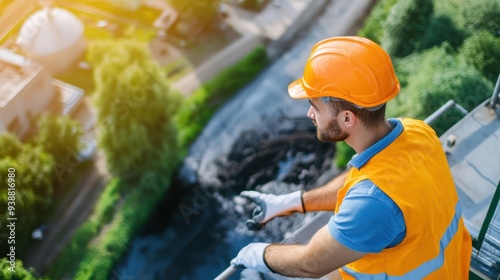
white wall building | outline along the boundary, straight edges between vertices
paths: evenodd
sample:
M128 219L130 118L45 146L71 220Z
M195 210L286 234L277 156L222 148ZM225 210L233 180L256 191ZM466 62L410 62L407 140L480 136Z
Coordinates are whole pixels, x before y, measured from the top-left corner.
M55 101L56 97L51 75L44 67L6 49L0 48L0 132L4 131L8 131L22 137L28 132L33 123L35 117L49 109L51 102Z
M89 120L93 123L93 119L87 120L89 113L82 111L87 111L86 105L81 106L84 93L83 89L71 85L58 80L53 79L50 72L46 70L43 66L7 49L0 48L0 132L8 131L22 138L28 133L35 123L36 117L44 113L66 115L74 115L87 129Z

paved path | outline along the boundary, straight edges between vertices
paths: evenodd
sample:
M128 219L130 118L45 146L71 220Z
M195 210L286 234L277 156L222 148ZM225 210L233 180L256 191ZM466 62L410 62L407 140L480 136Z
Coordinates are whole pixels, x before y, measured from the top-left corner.
M210 58L196 69L185 75L174 84L174 87L180 91L184 96L188 96L198 88L205 82L221 71L233 64L249 53L251 51L257 46L263 42L261 36L250 34L244 36L226 48L222 51L217 53Z
M173 84L173 87L180 91L185 96L190 96L198 87L221 71L237 62L260 44L267 44L278 41L286 34L289 29L307 25L307 22L301 22L301 16L305 14L309 11L328 4L328 0L279 0L280 5L276 6L269 4L258 14L246 11L242 9L228 5L224 5L228 15L225 21L229 26L241 34L241 38L218 52L196 69Z
M18 0L11 3L0 16L0 40L2 40L7 34L19 21L19 19L24 18L36 5L36 1L26 0Z
M48 229L45 235L44 240L31 247L29 254L23 259L24 265L34 267L37 273L43 274L48 268L73 235L80 224L82 224L92 212L109 178L108 174L103 172L107 169L104 164L105 159L103 154L99 152L95 156L91 164L92 165L87 174L82 174L82 180L77 183L59 206L54 212L54 215L51 220L47 225Z

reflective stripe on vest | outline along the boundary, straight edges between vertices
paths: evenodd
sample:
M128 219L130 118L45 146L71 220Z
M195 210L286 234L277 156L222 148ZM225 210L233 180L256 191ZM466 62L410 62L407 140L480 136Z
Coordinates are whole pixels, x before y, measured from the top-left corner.
M360 280L404 280L406 279L411 280L418 279L422 279L441 267L444 262L444 252L446 248L449 244L452 239L455 235L458 229L461 216L461 207L458 201L455 207L455 214L450 224L447 228L440 241L440 250L439 255L432 259L424 263L417 268L401 276L391 276L384 273L376 274L372 274L360 273L350 269L345 266L342 268L344 272L348 273L353 277Z

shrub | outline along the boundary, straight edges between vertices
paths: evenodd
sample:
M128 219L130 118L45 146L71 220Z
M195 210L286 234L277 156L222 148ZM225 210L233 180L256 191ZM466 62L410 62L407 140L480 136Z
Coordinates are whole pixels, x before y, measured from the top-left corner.
M462 64L457 67L451 68L446 71L442 71L436 72L422 90L423 114L427 117L450 99L452 99L469 111L473 109L488 98L491 94L493 87L480 73L473 68L464 64ZM464 116L456 110L450 110L431 125L439 136L443 133Z
M384 34L382 38L382 45L391 56L396 57L403 57L413 52L421 47L421 40L429 26L433 11L433 4L432 0L399 0L391 9L387 18L383 25L384 29Z
M455 49L458 49L463 42L465 38L464 32L457 27L454 22L449 16L445 15L440 15L432 18L430 24L421 40L421 44L420 49L427 49L436 46L438 46L445 42Z
M0 135L0 158L10 157L12 158L16 158L22 150L23 145L17 137L18 136L16 136L10 133L6 132Z
M57 162L65 162L67 157L71 156L75 157L78 153L80 145L80 138L82 137L83 133L81 126L76 120L74 120L67 116L57 116L45 115L37 120L37 127L38 131L35 137L34 141L37 145L41 146L43 150L52 155Z
M448 51L448 47L445 45L439 48L433 48L421 53L417 53L400 60L396 64L398 70L402 72L403 79L406 84L399 95L392 101L388 103L388 116L392 117L403 116L424 119L449 100L452 99L470 111L489 97L494 86L489 82L473 67L467 64ZM464 116L452 109L445 114L432 125L439 135Z
M109 275L114 266L120 259L126 251L133 236L147 220L159 201L163 198L170 182L170 177L149 174L147 180L142 181L140 186L134 189L128 194L120 208L113 217L112 221L108 224L106 233L99 237L99 242L91 242L88 249L87 253L79 265L75 279L109 279ZM150 188L141 184L151 184L154 183L163 186L162 188ZM137 211L139 204L141 211ZM156 176L156 178L151 177Z
M53 199L54 172L55 164L53 157L49 154L45 153L40 147L36 147L26 144L21 144L17 138L9 134L0 134L0 143L6 144L6 149L2 153L8 154L8 156L0 157L0 177L4 182L5 191L0 194L0 228L4 228L8 222L7 219L12 213L8 208L8 203L7 180L9 174L14 181L8 182L15 185L15 209L13 213L18 217L23 217L22 222L16 224L17 233L15 246L18 253L21 254L27 249L31 241L30 237L32 230L38 226L50 209ZM7 235L0 236L0 251L5 252L10 245L6 243ZM11 168L15 169L15 172L10 172Z
M34 269L30 268L27 268L23 267L23 263L19 260L15 260L15 269L16 270L12 271L8 269L12 266L11 265L6 257L0 259L0 279L5 280L35 280L37 279Z
M495 82L499 74L500 68L499 69L500 61L500 37L496 37L487 31L485 29L474 34L465 41L460 51L460 55L464 58L466 62L473 66L489 80Z
M493 34L499 34L500 30L500 4L498 1L484 0L475 0L473 1L461 1L461 11L459 20L462 24L463 28L471 34L481 30L485 30Z
M376 3L365 22L363 27L358 31L358 36L366 37L380 44L384 33L383 25L391 9L399 0L381 0Z

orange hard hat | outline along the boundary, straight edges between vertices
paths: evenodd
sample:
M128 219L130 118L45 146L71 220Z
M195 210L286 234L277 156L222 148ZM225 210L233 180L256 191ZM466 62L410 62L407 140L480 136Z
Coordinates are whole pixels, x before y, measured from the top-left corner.
M296 99L305 98L332 97L342 99L360 107L371 108L382 105L397 95L400 90L400 85L395 73L390 57L379 45L368 39L354 36L334 37L320 41L314 46L306 63L303 77L291 83L288 87L289 96Z

